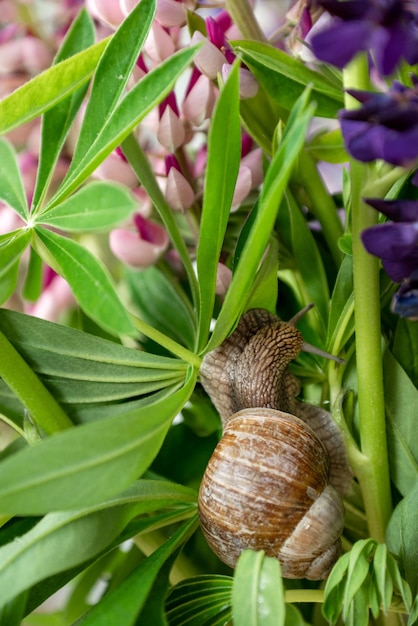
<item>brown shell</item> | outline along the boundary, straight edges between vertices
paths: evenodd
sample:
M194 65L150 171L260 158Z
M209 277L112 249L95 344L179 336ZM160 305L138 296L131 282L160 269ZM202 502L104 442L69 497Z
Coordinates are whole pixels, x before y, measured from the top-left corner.
M280 558L284 577L324 578L339 554L339 539L342 529L342 504L337 492L327 486L329 473L328 455L316 434L303 422L295 416L271 409L241 410L228 421L223 435L210 460L201 484L199 495L199 513L202 530L209 544L222 561L233 567L243 549L264 550L267 555ZM321 508L321 496L326 490L325 507L329 512L325 516L323 525L309 517L309 509L318 502ZM296 557L289 553L288 538L298 528L298 562L294 563ZM331 563L321 564L318 571L315 561L329 550ZM338 523L330 520L336 512Z

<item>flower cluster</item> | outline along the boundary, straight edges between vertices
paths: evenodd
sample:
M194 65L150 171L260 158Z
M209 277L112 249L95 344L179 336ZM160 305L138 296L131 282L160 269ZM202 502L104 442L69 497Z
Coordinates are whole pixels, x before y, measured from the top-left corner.
M341 2L333 0L319 0L318 4L333 17L330 24L312 36L311 42L316 58L343 69L358 53L369 51L379 77L377 84L381 90L371 91L347 90L359 103L359 107L341 110L339 118L346 149L353 158L363 162L373 162L379 160L414 171L418 163L418 77L412 74L410 78L411 84L407 85L395 80L388 88L382 90L382 77L391 76L404 60L413 67L418 61L418 2L408 0L350 0ZM402 316L412 318L418 317L417 279L418 275L418 202L413 200L391 201L374 199L366 201L392 221L367 229L362 235L362 241L368 252L382 259L383 268L394 281L402 283L392 303L392 310Z

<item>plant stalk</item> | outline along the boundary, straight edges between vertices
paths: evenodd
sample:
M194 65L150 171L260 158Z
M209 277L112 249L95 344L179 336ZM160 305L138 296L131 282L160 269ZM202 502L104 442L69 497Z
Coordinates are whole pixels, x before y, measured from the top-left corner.
M358 401L360 420L360 447L366 461L354 469L357 474L363 494L370 536L379 542L384 542L386 527L392 511L389 468L387 447L382 362L379 273L379 260L366 252L361 240L361 232L377 222L377 212L363 202L362 197L364 185L367 180L368 166L352 159L350 164L351 168L351 194L354 300L356 332L356 349L358 392ZM359 57L352 62L344 72L344 81L345 87L368 88L368 70L365 57ZM347 95L346 108L358 107L358 102Z
M31 417L46 434L50 435L56 432L74 426L71 421L63 410L22 357L0 330L0 375L4 381L22 403L29 412Z
M256 41L267 42L267 40L256 19L255 18L253 11L248 0L226 0L225 3L226 9L230 15L233 21L238 27L244 39L247 39Z

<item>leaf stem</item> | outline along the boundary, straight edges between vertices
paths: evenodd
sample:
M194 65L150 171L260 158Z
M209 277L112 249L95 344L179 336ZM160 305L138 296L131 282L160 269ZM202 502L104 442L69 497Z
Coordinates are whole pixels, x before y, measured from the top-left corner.
M385 542L385 530L392 511L387 447L382 364L379 273L379 259L368 254L362 244L360 236L364 229L376 223L378 213L363 202L362 197L364 184L368 177L368 166L352 159L350 164L351 168L351 193L354 301L356 332L356 348L358 391L358 401L360 420L360 448L367 462L357 464L354 469L358 477L363 494L370 535L379 542ZM361 89L368 86L368 71L365 58L361 57L352 62L344 72L344 85ZM359 104L347 95L346 106L353 108Z
M71 421L63 410L22 357L0 330L0 353L2 357L0 361L0 374L4 381L24 405L29 412L32 418L46 434L50 435L56 432L73 426Z
M226 9L239 29L244 39L255 40L255 41L268 42L256 19L250 4L248 0L226 0L225 3Z
M187 363L199 369L201 362L200 357L153 327L137 317L133 315L131 317L133 323L139 332L159 344Z

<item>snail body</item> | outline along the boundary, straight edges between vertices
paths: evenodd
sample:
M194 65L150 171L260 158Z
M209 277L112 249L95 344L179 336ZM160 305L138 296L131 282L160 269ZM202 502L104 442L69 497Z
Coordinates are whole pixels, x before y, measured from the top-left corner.
M340 554L344 515L342 496L351 479L343 439L330 414L318 407L295 400L300 388L298 380L289 372L288 365L305 346L303 338L292 322L283 322L267 311L256 309L245 313L233 334L217 349L205 356L201 371L201 381L219 412L223 423L223 434L208 464L199 492L199 514L202 530L210 546L223 562L233 567L243 549L264 550L266 554L280 559L283 577L319 579L325 578Z

